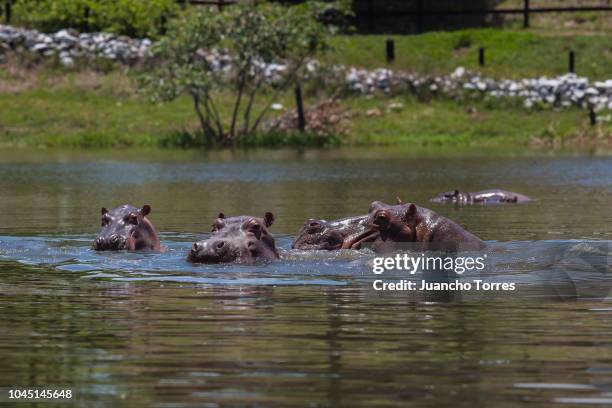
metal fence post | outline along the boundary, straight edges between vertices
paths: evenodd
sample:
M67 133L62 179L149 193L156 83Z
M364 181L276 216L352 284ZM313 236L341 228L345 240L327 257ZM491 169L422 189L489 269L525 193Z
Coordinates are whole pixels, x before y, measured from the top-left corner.
M5 22L6 24L10 24L11 23L12 11L12 0L6 0L5 3Z
M423 32L423 0L418 0L417 3L417 33L419 34Z
M480 47L479 50L479 64L480 66L484 66L485 64L485 51L484 47Z
M395 57L394 40L392 39L387 39L386 44L386 59L387 63L391 63L394 61Z
M529 15L530 7L529 0L524 0L523 20L523 28L529 28L530 24L529 19Z
M367 0L367 17L369 30L370 32L374 31L374 19L373 12L374 12L372 4L372 0Z
M306 125L306 120L305 118L303 102L301 88L298 83L295 88L296 105L298 117L298 129L302 132L304 132Z
M573 50L570 50L569 53L569 61L568 72L573 73L575 73L575 54Z

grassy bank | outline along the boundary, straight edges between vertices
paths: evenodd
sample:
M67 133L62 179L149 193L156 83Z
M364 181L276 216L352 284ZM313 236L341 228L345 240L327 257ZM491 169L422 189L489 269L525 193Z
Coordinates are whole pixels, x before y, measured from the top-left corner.
M432 32L420 35L408 36L359 35L335 37L333 44L337 50L328 56L328 60L338 63L369 68L387 67L398 70L407 70L433 74L447 74L458 66L480 71L493 77L517 78L561 75L566 73L568 68L568 51L574 50L576 57L576 74L594 79L608 79L612 74L612 35L601 34L546 35L535 31L487 29L474 29L451 32ZM387 66L385 59L386 41L389 37L395 40L395 61ZM478 60L478 51L481 47L485 48L485 67L480 67Z
M28 69L14 61L2 65L0 72L0 146L62 146L85 147L134 146L195 146L198 141L198 123L189 99L185 97L164 105L151 105L121 69L103 73L85 69L73 71L36 65ZM595 140L595 144L608 144L612 134L611 122L603 122L594 127L589 126L587 112L577 109L528 111L516 105L495 106L481 102L458 103L447 100L420 101L409 95L389 96L378 95L373 97L351 96L341 101L340 108L350 113L348 132L340 139L343 144L368 145L414 145L485 146L508 145L523 146L531 144L558 145L562 140L573 141L584 138ZM396 37L396 60L391 67L427 73L447 73L459 65L476 69L476 52L481 45L487 49L487 66L483 69L486 74L496 77L515 77L559 74L565 72L567 48L577 49L577 72L593 78L604 79L612 74L612 52L608 35L587 35L564 38L519 31L468 30L454 33L431 33L419 36ZM336 50L326 58L335 62L372 68L383 66L385 36L354 36L335 38ZM300 136L258 135L256 145L307 144L311 142ZM294 107L292 93L278 99L285 107ZM227 95L220 103L220 111L228 113L232 106ZM305 102L310 107L317 101L312 97Z
M130 92L124 76L114 73L100 78L95 74L74 74L65 76L57 83L50 77L16 93L0 92L0 143L5 146L60 146L83 147L133 146L189 146L197 144L198 125L189 98L182 98L169 104L159 105L150 104L144 96ZM611 132L612 126L605 124L589 130L587 113L580 109L527 111L519 107L492 107L479 103L461 105L451 101L440 100L423 103L409 96L380 97L351 97L342 101L340 107L349 111L351 115L349 131L342 141L347 144L366 145L412 144L419 145L498 145L505 144L526 145L534 138L568 138L585 130ZM278 141L268 138L261 144L274 145ZM284 106L292 106L292 100L285 99ZM225 109L231 108L228 103L223 105Z

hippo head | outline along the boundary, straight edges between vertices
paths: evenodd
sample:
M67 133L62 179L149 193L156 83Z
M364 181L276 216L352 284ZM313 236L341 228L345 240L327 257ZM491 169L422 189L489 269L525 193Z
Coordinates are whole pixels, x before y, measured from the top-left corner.
M456 189L451 192L444 192L439 194L435 197L430 200L431 202L440 203L448 203L446 202L461 203L466 202L470 200L470 196L469 193L465 193Z
M248 216L225 217L224 213L220 213L214 224L210 238L194 243L188 257L188 261L200 263L227 263L231 262L248 263L258 260L270 260L278 258L278 253L275 246L275 241L268 229L274 221L274 215L268 211L263 218Z
M352 236L362 234L366 227L367 215L361 216L350 217L334 221L311 219L307 220L302 226L292 244L292 248L303 250L334 250L343 248L346 240L350 240Z
M97 251L110 250L134 250L147 248L154 249L160 245L153 227L146 217L150 213L151 208L148 204L139 209L129 205L124 205L109 211L105 208L101 208L101 224L102 228L93 243L92 248Z
M362 233L354 236L345 242L345 247L358 248L364 243L378 241L409 242L414 242L416 238L417 206L411 203L394 205L389 205L379 201L375 201L370 206L367 218L365 222L366 226Z

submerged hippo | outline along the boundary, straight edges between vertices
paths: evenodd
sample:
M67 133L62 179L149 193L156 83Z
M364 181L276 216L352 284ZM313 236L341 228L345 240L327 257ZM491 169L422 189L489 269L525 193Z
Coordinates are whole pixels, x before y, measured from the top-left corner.
M141 209L128 205L123 205L110 211L105 208L101 208L101 222L102 228L92 245L92 249L99 251L108 250L124 250L133 251L146 249L153 250L160 250L160 243L157 234L153 225L146 217L151 211L151 207L145 204Z
M244 263L249 263L259 260L273 260L279 258L274 239L268 230L274 220L273 213L267 212L263 218L248 216L225 217L224 213L220 213L214 224L210 238L194 243L187 259L191 262L198 263L227 263L231 262Z
M310 219L303 224L292 244L292 248L303 250L332 250L341 249L345 241L349 241L365 232L367 225L368 215L349 217L333 221Z
M433 198L430 201L437 203L445 203L450 202L460 204L491 204L514 203L522 203L532 201L529 197L521 194L499 189L492 189L475 192L462 192L458 190L454 190L453 192L444 192Z
M416 247L420 250L452 250L456 249L469 250L476 250L484 248L486 244L477 237L454 222L426 208L419 207L412 203L393 205L389 205L375 200L370 207L367 222L368 226L364 232L350 240L345 241L343 248L358 248L363 243L372 243L372 249L377 252L385 252L393 249L400 248L396 243L420 243Z

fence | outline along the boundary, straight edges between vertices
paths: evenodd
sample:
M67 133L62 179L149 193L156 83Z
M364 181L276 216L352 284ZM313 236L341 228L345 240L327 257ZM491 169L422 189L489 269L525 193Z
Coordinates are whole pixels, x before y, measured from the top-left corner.
M233 4L237 2L237 0L178 0L177 2L180 4L189 4L199 6L216 6L220 11L224 7Z
M367 0L365 10L360 12L356 12L357 19L366 19L372 27L378 18L390 17L394 18L411 17L416 21L416 29L417 33L423 32L424 23L426 17L479 15L505 15L503 14L516 15L518 14L523 16L523 27L528 28L530 24L530 15L535 13L584 12L598 12L612 11L612 6L608 5L603 6L581 6L559 7L532 7L529 0L523 0L523 7L519 8L489 9L441 10L432 10L427 8L425 0L415 0L415 9L411 10L380 11L374 6L376 2L380 6L380 0ZM215 6L219 9L235 3L240 0L176 0L180 4L188 4L200 6ZM12 4L17 0L4 0L3 14L6 24L10 23L12 14Z
M482 15L522 15L523 27L527 29L530 25L530 15L541 13L565 13L588 12L608 12L612 11L609 1L606 1L606 5L592 6L541 7L533 7L531 0L522 0L522 7L508 8L491 8L457 9L453 10L447 9L436 9L428 8L426 0L412 0L413 8L408 10L384 10L384 3L379 0L363 0L359 2L363 7L356 12L356 18L362 21L366 20L370 27L374 26L377 20L384 18L391 18L396 20L408 17L412 19L415 23L417 33L422 33L424 30L424 25L427 17L467 16Z

